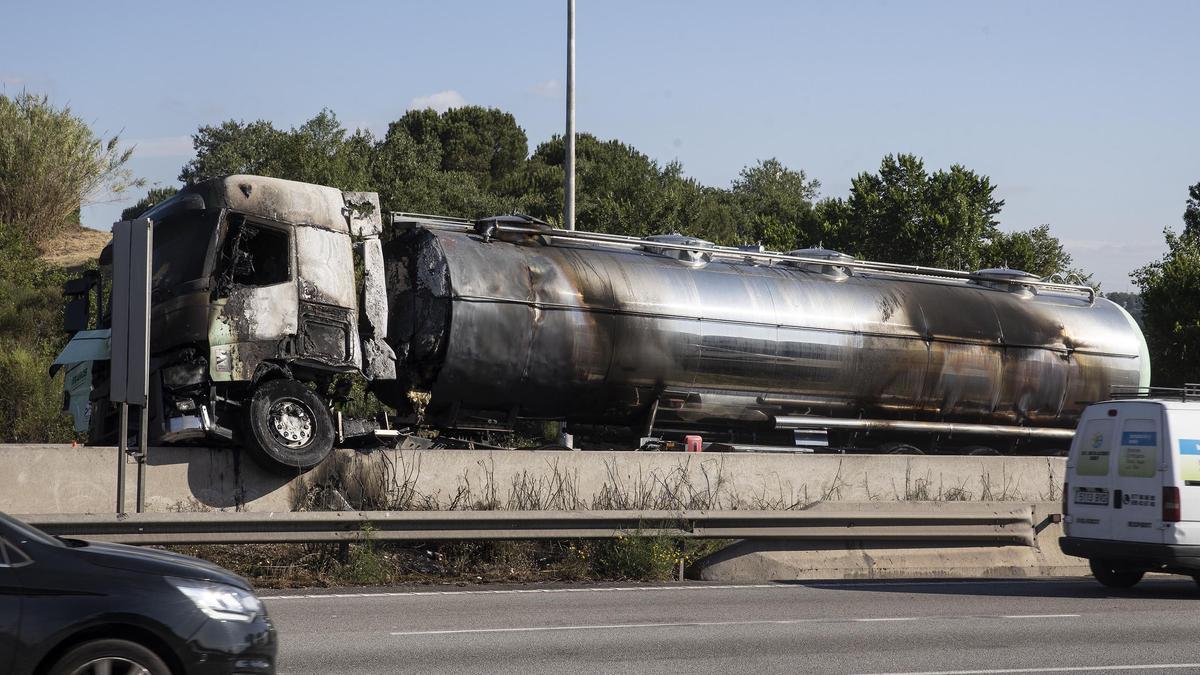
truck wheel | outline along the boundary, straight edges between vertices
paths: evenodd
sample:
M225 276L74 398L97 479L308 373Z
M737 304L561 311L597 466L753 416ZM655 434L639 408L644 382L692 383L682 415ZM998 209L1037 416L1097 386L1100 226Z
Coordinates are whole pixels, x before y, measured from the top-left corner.
M255 390L250 401L247 420L249 448L262 466L275 472L289 474L309 469L321 462L332 450L335 436L332 418L320 398L312 391L299 382L288 379L274 379L264 383Z
M1130 570L1117 568L1107 561L1095 559L1089 559L1089 566L1096 580L1103 585L1110 588L1131 588L1140 581L1144 575L1144 571Z
M876 451L881 454L916 455L921 455L925 454L921 449L913 445L899 442L888 442L882 444L876 448Z

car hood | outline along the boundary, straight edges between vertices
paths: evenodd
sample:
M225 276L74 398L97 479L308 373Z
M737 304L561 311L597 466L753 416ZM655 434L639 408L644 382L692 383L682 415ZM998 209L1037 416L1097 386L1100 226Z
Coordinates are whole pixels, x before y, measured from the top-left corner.
M73 548L73 552L91 564L107 568L185 578L214 581L232 585L249 590L253 590L245 579L217 565L191 556L159 550L120 544L88 541L86 545Z

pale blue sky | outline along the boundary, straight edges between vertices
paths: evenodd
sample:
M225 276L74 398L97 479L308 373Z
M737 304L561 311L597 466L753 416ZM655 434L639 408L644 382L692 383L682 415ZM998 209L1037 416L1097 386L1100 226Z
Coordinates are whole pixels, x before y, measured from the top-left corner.
M993 178L1006 205L1000 220L1004 230L1049 223L1071 253L1111 291L1129 289L1128 271L1162 254L1162 227L1179 227L1188 185L1200 181L1200 94L1196 32L1200 24L1200 2L653 2L577 0L578 127L604 138L620 138L660 161L681 160L687 173L708 184L727 185L743 166L772 155L822 181L824 195L845 196L852 175L875 168L886 152L913 152L935 169L957 162ZM118 132L139 147L131 167L152 182L172 183L191 152L189 136L198 126L228 119L267 119L287 128L329 106L346 124L380 131L414 104L461 101L510 110L529 135L532 147L562 129L565 0L486 2L130 2L88 3L4 1L0 14L0 92L38 91L70 106L99 131ZM105 230L127 202L90 206L84 224Z

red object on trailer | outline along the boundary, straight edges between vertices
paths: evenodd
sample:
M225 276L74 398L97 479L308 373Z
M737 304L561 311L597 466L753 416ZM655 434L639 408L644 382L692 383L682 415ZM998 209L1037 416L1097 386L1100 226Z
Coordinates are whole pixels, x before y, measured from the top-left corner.
M695 452L697 453L702 452L702 436L698 435L685 435L685 447L687 452Z

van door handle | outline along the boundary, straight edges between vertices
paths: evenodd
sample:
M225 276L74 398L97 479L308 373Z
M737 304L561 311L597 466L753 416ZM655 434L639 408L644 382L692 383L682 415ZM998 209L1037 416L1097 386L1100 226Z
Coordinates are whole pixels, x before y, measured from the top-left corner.
M1114 498L1113 509L1122 509L1122 489L1116 489L1113 494Z

